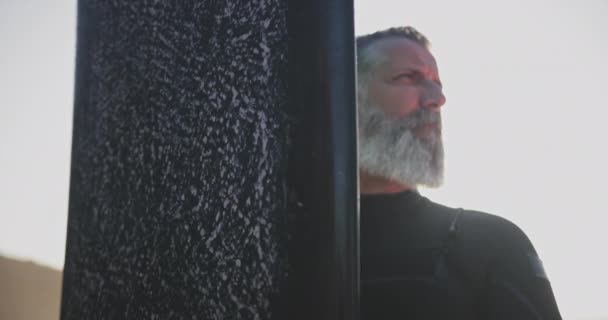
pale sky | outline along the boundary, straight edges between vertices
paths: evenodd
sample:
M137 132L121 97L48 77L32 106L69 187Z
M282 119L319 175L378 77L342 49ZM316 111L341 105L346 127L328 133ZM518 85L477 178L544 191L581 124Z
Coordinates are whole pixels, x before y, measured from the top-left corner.
M498 214L515 222L528 234L544 262L564 319L586 319L594 317L607 317L608 258L604 247L607 242L603 181L608 180L606 142L608 131L604 125L608 104L603 94L608 72L608 18L608 0L435 1L356 0L356 34L366 33L391 26L412 25L425 34L433 44L448 101L443 110L447 168L446 185L439 190L423 190L424 194L441 203ZM71 144L76 5L70 2L48 2L40 0L0 0L0 191L0 254L20 257L61 268L63 263L67 214L70 148Z
M62 267L63 263L67 217L69 167L71 143L74 63L75 52L76 1L0 0L0 107L0 254L13 255L27 258L56 267Z

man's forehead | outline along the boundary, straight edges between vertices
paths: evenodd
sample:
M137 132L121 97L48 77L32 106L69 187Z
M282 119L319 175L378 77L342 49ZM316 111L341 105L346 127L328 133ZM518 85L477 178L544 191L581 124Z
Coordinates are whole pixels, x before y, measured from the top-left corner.
M422 45L412 40L402 37L392 37L385 39L379 40L378 49L381 50L384 60L381 64L386 68L396 69L401 68L420 68L424 69L429 68L437 70L437 64L435 59L428 49Z

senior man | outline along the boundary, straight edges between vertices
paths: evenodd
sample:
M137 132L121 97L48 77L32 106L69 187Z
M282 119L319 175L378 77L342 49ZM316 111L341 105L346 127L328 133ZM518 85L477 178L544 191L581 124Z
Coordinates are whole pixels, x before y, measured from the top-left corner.
M432 202L418 193L417 186L439 187L443 179L443 148L441 132L441 108L446 103L436 61L430 51L427 38L412 27L399 27L377 32L357 38L360 191L361 195L361 313L363 320L420 319L539 319L548 320L561 319L549 281L535 250L525 234L514 224L502 218L483 212L451 208Z

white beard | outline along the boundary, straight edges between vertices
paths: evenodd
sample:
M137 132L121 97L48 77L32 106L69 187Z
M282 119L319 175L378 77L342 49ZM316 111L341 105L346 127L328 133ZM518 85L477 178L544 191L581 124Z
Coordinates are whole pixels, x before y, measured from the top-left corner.
M444 165L444 152L441 131L437 130L422 138L417 138L411 130L422 124L437 123L440 129L441 122L440 113L431 112L421 109L404 119L390 119L377 107L370 104L365 97L360 97L359 116L359 168L372 175L381 176L405 185L414 187L421 185L428 187L438 187L443 183Z

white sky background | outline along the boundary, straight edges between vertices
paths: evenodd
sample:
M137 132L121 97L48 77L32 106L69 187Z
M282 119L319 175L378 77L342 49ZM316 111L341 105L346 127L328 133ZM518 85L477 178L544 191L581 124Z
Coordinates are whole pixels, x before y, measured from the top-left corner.
M447 184L440 190L424 190L424 194L441 203L495 213L516 222L530 237L543 259L564 318L568 320L608 316L608 258L604 195L604 182L608 180L606 141L608 130L605 126L608 103L605 96L608 71L608 0L448 1L356 0L356 30L360 34L398 25L413 25L430 38L440 69L448 102L443 110L447 159ZM71 143L76 9L75 1L0 0L0 189L0 254L23 257L57 267L63 266L67 211L70 150Z
M28 258L60 268L63 264L67 216L69 169L71 142L73 98L73 82L75 59L76 1L0 0L0 255L10 255Z

